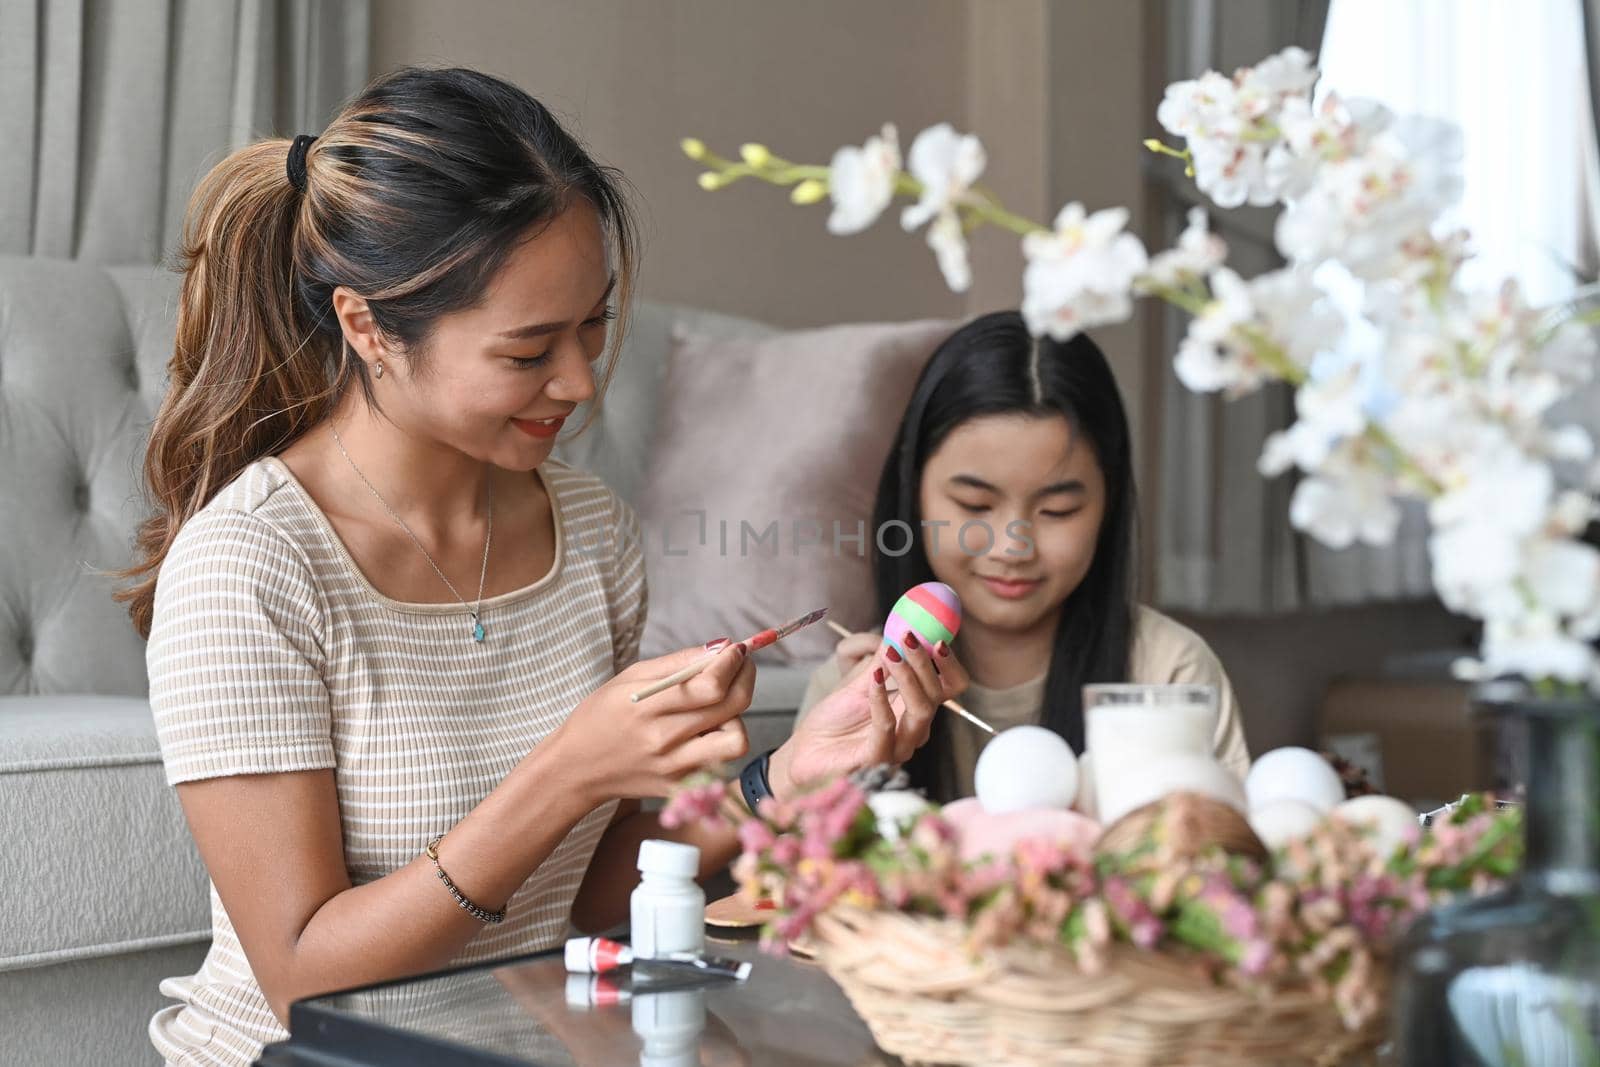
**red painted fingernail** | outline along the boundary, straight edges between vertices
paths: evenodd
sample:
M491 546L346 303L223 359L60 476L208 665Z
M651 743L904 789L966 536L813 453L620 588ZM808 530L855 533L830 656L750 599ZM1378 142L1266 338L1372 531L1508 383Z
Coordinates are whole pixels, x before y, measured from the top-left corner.
M885 674L883 669L880 667L875 669L873 674L874 682L880 687L884 685L885 679Z
M891 663L898 663L902 662L902 657L896 648L891 645L886 652L886 656Z
M907 648L914 650L920 647L918 639L914 633L908 632L905 637L904 643Z
M944 658L948 658L952 652L947 642L941 640L936 647L936 652L939 657Z
M745 642L741 642L736 646L737 653L740 657L744 657L748 655L750 650L748 646Z
M705 643L705 651L712 652L716 652L721 650L727 646L730 640L728 637L721 637Z

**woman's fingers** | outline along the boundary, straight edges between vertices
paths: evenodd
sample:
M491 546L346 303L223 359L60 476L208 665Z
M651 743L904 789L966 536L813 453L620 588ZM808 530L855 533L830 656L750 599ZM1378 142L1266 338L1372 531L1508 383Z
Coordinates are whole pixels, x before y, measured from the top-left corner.
M926 648L908 648L906 657L902 657L891 648L885 656L889 672L897 682L901 709L897 722L894 762L901 763L908 759L926 736L934 713L942 699L941 685L928 660Z
M935 651L913 634L908 634L904 642L906 653L905 662L914 675L918 686L927 697L937 703L943 700L943 688L940 676L940 668L934 664Z
M959 697L970 685L970 675L946 642L940 642L934 649L934 662L938 666L944 699Z
M891 707L885 685L886 673L883 667L873 667L873 677L866 684L869 713L868 735L869 753L863 761L863 766L887 762L900 762L895 759L896 739L898 728L896 717Z
M655 657L639 660L616 676L620 679L627 679L635 684L634 689L643 688L650 683L667 677L692 664L706 658L713 651L707 647L696 646L681 649ZM731 646L723 645L723 650Z
M656 670L656 664L679 663L679 669L704 662L705 666L694 676L639 701L637 706L656 712L679 711L709 707L722 701L749 658L742 645L731 644L714 653L708 653L703 650L687 650L651 661L651 681L630 682L630 688L635 691L677 672Z
M632 705L638 718L638 728L658 755L668 756L692 739L717 730L731 720L737 720L750 706L757 669L742 647L729 646L710 656L704 668L695 676ZM699 658L689 660L696 664L707 657L703 651Z
M690 738L676 749L675 760L679 768L676 776L680 778L693 772L742 759L748 752L748 737L742 718L734 717L724 721L709 731Z
M753 677L754 665L749 663L747 651L742 644L732 644L714 654L709 665L697 675L681 685L682 695L678 708L705 708L723 702L748 664Z

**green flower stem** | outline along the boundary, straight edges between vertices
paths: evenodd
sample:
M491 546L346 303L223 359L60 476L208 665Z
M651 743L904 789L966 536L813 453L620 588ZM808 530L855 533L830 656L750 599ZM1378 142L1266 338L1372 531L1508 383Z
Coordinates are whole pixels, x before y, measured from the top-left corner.
M1180 149L1168 145L1156 138L1150 138L1143 141L1143 146L1149 151L1155 154L1168 156L1182 160L1187 164L1192 160L1192 152L1188 148Z
M1188 290L1179 290L1168 287L1150 286L1143 291L1154 295L1193 316L1198 316L1203 313L1210 301L1210 294Z
M1006 210L996 195L983 186L975 185L972 191L977 197L976 201L970 200L962 206L972 218L995 225L1021 236L1037 233L1052 233L1050 228ZM919 197L922 185L909 175L904 175L916 184Z

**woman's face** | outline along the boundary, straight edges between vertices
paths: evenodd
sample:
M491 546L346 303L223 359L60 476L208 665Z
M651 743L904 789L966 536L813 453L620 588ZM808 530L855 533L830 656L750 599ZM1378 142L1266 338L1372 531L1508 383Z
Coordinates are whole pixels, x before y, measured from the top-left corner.
M965 618L1001 632L1024 632L1053 621L1062 603L1078 587L1092 564L1105 508L1105 478L1091 444L1061 416L1009 414L977 417L959 424L930 456L924 468L920 488L923 545L936 578L954 588L962 602Z
M509 254L477 306L440 317L416 359L400 359L400 381L383 378L373 384L387 416L408 431L506 469L531 470L548 458L566 416L595 393L594 363L604 351L612 312L609 305L615 280L608 265L606 246L597 211L581 198Z

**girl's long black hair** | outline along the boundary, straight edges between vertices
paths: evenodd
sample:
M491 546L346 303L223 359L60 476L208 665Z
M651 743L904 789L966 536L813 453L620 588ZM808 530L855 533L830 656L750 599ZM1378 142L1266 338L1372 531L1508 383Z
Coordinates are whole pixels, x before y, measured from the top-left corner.
M879 551L874 558L874 580L881 617L886 617L897 599L915 584L936 580L926 554L920 508L921 477L927 461L956 427L979 416L1010 414L1063 417L1091 445L1104 476L1107 502L1093 560L1086 577L1061 607L1046 684L1042 724L1062 736L1080 754L1084 749L1083 684L1126 680L1133 634L1136 567L1136 492L1127 419L1114 377L1102 350L1083 333L1065 342L1033 338L1017 312L996 312L972 320L939 346L920 376L880 479L874 516L877 531L904 522L914 534L910 550L894 557ZM948 714L935 715L930 739L906 765L914 786L942 800L954 799L951 730L969 728Z

